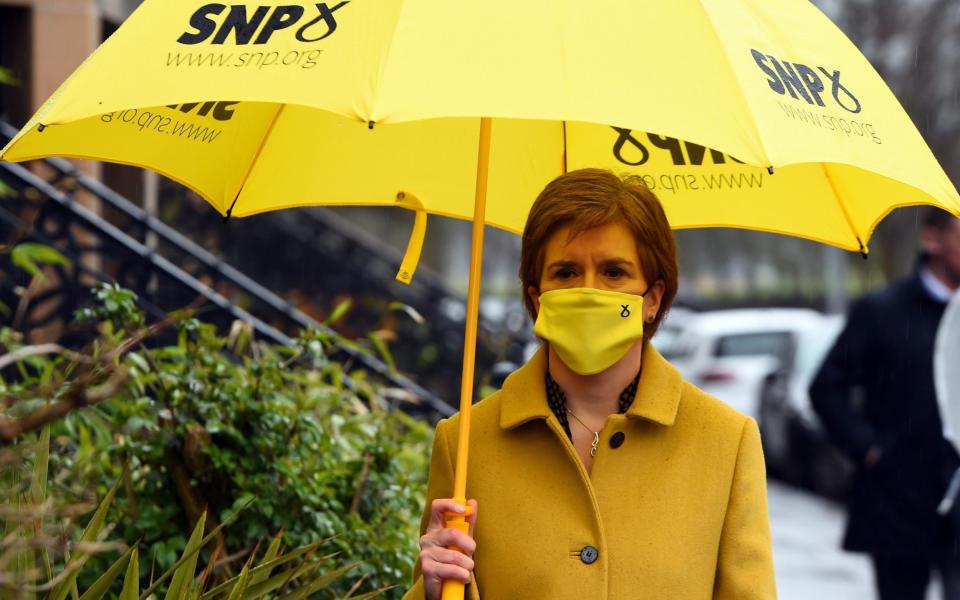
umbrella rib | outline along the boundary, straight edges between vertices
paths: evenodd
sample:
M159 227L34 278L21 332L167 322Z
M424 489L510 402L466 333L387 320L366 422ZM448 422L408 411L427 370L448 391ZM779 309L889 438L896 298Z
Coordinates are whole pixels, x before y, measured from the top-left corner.
M373 130L377 115L379 117L379 108L381 97L381 93L388 68L392 56L392 52L400 26L401 16L406 5L406 0L400 0L400 5L397 11L397 19L383 57L383 61L380 63L373 93L371 97L370 114L367 115L368 127Z
M847 223L859 245L861 255L866 259L868 250L863 243L856 228L843 197L826 164L820 163L823 172L840 206Z
M698 0L698 3L705 17L710 24L710 28L722 53L720 53L725 60L736 84L735 88L746 109L746 113L752 117L747 121L753 126L753 132L756 140L760 147L761 152L766 159L768 171L771 175L773 167L778 165L774 165L767 150L762 134L752 110L750 102L745 92L737 71L733 64L723 40L717 28L711 12L704 4L704 0Z
M562 129L562 141L563 145L562 156L562 173L566 174L568 171L568 153L567 130L567 124L566 120L561 121Z
M257 149L242 178L234 198L224 217L225 222L229 219L251 173L270 137L282 113L287 105L281 104L274 115L269 126L263 136Z

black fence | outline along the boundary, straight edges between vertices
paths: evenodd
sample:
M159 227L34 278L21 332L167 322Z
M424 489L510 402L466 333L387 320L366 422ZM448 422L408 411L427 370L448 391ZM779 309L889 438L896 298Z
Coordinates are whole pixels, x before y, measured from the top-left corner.
M90 303L90 288L98 282L115 282L137 292L140 304L153 319L160 319L171 311L190 305L197 306L204 320L227 329L237 319L250 323L259 338L286 345L303 328L330 329L249 276L96 180L80 172L65 160L49 159L26 166L0 162L0 179L15 192L11 197L0 199L0 243L8 245L32 240L58 248L72 263L70 268L60 267L54 282L31 299L29 312L17 316L21 331L56 328L63 332L62 343L71 344L69 323L75 310ZM338 345L335 357L367 370L389 386L407 393L390 395L407 410L431 418L452 414L451 405L371 354L345 345ZM297 234L314 243L329 243L328 234L312 229L298 234L296 227L323 226L321 217L290 220L283 217L270 221L290 228L278 238L288 246ZM8 306L17 306L17 286L24 286L26 278L4 263L0 280L0 299ZM0 125L0 143L5 143L17 130L4 123ZM390 260L377 255L382 249L368 249L365 262ZM339 245L356 253L362 244L346 241L341 233ZM77 198L82 195L101 205L99 211L89 209ZM433 281L431 292L415 287L416 293L436 296L439 282ZM448 375L458 380L459 368ZM339 262L349 263L346 253Z

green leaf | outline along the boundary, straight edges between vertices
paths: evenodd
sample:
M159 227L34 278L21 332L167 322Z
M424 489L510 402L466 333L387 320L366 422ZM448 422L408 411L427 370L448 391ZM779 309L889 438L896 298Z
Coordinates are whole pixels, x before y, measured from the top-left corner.
M327 562L324 558L313 562L306 562L293 569L283 572L253 586L249 586L244 595L242 600L250 600L259 598L311 572L316 570Z
M301 600L320 590L325 588L342 577L348 572L358 565L355 563L341 567L329 572L321 574L308 583L301 586L292 592L280 598L279 600Z
M346 600L371 600L381 595L385 592L397 586L390 586L382 588L369 592L365 593L359 596L349 596Z
M330 325L336 322L348 312L352 305L352 299L348 298L336 306L324 322L325 325Z
M199 552L202 547L202 540L206 517L205 511L199 519L183 551L181 564L176 569L165 596L165 600L184 600L190 592L190 584L194 579Z
M391 373L397 373L395 362L386 342L383 337L374 332L367 335L382 358L387 364Z
M280 530L276 535L271 542L263 558L258 566L261 567L270 563L278 554L284 531ZM270 569L262 569L259 573L252 575L251 580L252 585L265 581L273 567L268 568Z
M134 544L109 567L84 593L79 600L100 600L108 591L114 582L127 565L136 551L137 544ZM126 589L126 581L123 588Z
M75 579L70 588L70 593L72 600L79 600L80 597L78 587L76 580Z
M13 565L10 573L14 582L29 582L33 583L36 577L35 573L36 563L36 556L34 552L27 550L15 553L13 557ZM24 541L29 543L30 539L35 536L28 525L16 526L11 522L8 526L8 531L15 532L15 535L21 535ZM25 595L25 600L31 600L36 597L34 593L29 593ZM19 495L18 495L16 503L17 508L21 506Z
M165 572L160 577L153 581L149 588L141 594L140 600L145 600L151 594L165 581L172 576L179 567L193 556L212 539L225 527L230 523L253 502L254 498L251 498L223 520L221 524L203 538L197 547L191 553L184 552L182 556Z
M250 574L249 563L244 565L244 566L227 600L240 600L243 596L247 589Z
M11 260L15 265L28 272L32 276L44 279L39 265L57 265L70 266L70 261L54 248L43 244L33 243L21 243L14 247L11 253Z
M8 68L0 67L0 85L18 86L20 82L13 74Z
M287 553L279 557L263 562L251 571L251 575L255 580L250 581L250 585L259 584L266 580L272 570L281 565L292 561L308 553L313 551L318 547L319 543L315 543L309 545L303 546ZM230 587L236 583L236 576L210 590L203 595L203 600L211 600L225 593Z
M389 304L387 308L391 311L403 312L409 316L416 324L421 325L425 324L426 320L416 309L409 305L398 301L394 301Z
M73 570L50 591L49 600L64 600L75 584L80 567L89 558L89 554L80 549L71 556L64 568ZM80 537L80 542L94 542L103 526L109 509L120 483L119 479L108 492L102 501Z
M254 338L254 332L252 323L238 319L232 322L228 339L228 345L236 355L242 355Z
M39 438L35 446L35 462L33 476L31 483L31 496L34 504L39 505L46 500L50 444L50 424L42 428ZM44 546L40 551L45 576L48 581L53 578L53 567L48 548ZM36 531L37 535L43 531Z
M42 429L38 440L35 445L36 451L36 460L31 487L31 495L35 504L42 504L46 498L46 494L49 460L50 436L50 425L46 424Z
M135 546L132 552L124 579L123 587L120 596L119 600L138 600L139 594L139 567L138 552Z

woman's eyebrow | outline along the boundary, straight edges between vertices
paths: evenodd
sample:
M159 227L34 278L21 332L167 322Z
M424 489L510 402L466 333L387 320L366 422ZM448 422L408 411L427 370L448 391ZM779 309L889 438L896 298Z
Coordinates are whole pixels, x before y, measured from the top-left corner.
M611 258L606 258L600 261L600 264L607 265L624 265L634 267L634 262L625 258L617 257L613 257Z
M567 268L577 267L578 263L574 261L567 260L563 261L555 261L549 264L547 268L549 270L560 267Z

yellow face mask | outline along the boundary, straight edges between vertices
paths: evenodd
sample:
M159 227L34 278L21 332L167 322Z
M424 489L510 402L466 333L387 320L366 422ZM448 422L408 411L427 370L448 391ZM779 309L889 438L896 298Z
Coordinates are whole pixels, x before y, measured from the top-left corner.
M534 329L535 334L552 345L563 362L573 371L582 375L592 375L606 370L622 358L636 341L643 338L643 296L589 288L570 288L544 292L540 296L540 306Z

